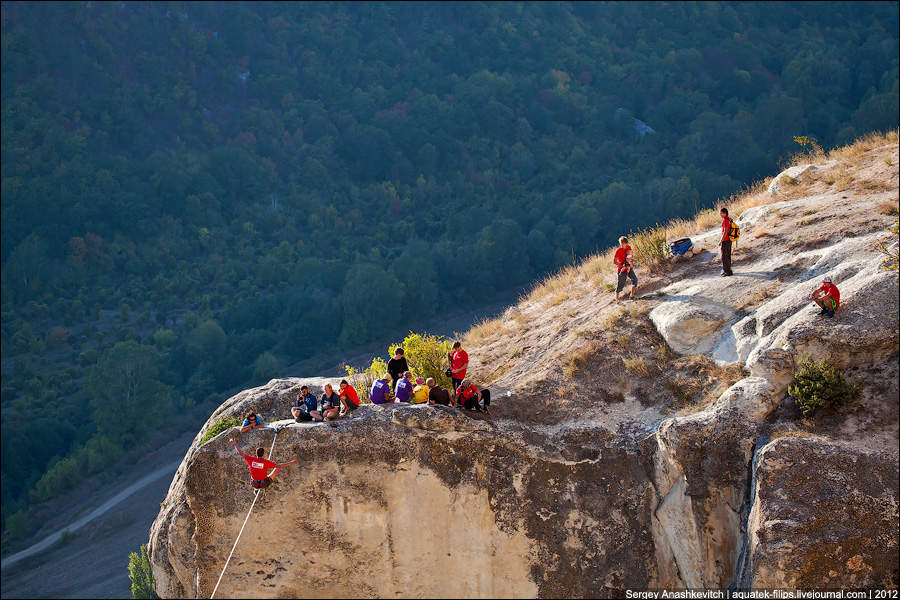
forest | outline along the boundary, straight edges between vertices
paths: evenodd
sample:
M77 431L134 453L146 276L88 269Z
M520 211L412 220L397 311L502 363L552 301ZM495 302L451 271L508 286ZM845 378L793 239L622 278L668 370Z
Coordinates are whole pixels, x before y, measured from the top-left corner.
M898 126L898 3L563 3L270 3L88 2L3 2L2 7L2 446L2 518L9 540L28 535L30 508L133 455L155 432L199 427L214 407L236 390L263 383L298 361L404 335L410 320L477 305L497 292L512 289L609 245L629 230L695 212L771 173L796 149L793 136L811 136L826 148Z

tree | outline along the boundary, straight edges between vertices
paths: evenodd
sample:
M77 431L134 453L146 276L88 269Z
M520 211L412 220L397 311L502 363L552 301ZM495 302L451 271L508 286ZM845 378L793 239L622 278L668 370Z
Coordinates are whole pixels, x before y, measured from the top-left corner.
M130 588L132 594L132 598L139 599L152 599L160 597L156 594L154 587L154 580L145 544L140 546L139 553L135 552L130 553L128 566L129 576L131 581Z
M170 387L157 380L157 353L153 347L140 344L134 341L118 342L103 354L98 362L91 370L85 386L85 391L94 410L93 417L98 432L127 445L135 442L161 423L171 410Z

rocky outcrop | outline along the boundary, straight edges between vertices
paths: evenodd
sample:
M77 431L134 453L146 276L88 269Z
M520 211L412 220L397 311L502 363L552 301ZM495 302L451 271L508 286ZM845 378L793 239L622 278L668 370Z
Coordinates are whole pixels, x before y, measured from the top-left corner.
M514 363L499 367L493 418L432 406L364 405L347 417L328 424L275 423L282 429L252 430L240 438L245 449L273 448L276 461L300 460L300 467L287 467L257 504L218 590L217 597L622 596L625 589L692 588L889 588L898 586L898 454L896 361L898 332L897 274L883 271L872 246L885 235L878 194L846 203L841 191L749 208L739 218L744 233L735 253L735 277L721 278L709 252L685 259L631 310L605 313L601 292L548 307L534 299L506 312L498 334L534 323L536 310L556 310L553 326L538 322L521 344L502 337L471 351L475 365L515 345ZM319 388L325 380L278 379L229 399L215 412L188 451L150 532L149 556L160 596L208 596L214 587L253 499L246 466L227 442L234 429L201 446L199 441L212 422L253 409L269 420L286 417L302 382ZM845 409L839 426L807 420L799 427L785 392L799 361L807 357L827 358L867 385L858 406ZM833 319L817 317L808 296L827 273L842 289L841 308ZM713 360L742 378L714 400L703 391L720 389L704 373ZM679 395L686 374L704 402L671 415L675 403L653 389ZM561 362L577 355L587 376L560 384ZM660 362L678 363L679 380L635 350L642 338ZM866 178L890 168L896 182L896 162L871 159ZM693 238L699 248L715 247L717 229ZM818 170L795 173L812 190ZM620 323L611 331L597 329L604 323ZM577 347L572 337L590 340Z
M660 499L653 518L654 543L660 568L659 586L670 588L715 588L728 586L734 580L741 540L741 523L748 483L746 472L761 425L777 404L770 385L763 378L747 378L734 385L709 409L685 417L668 419L661 424L654 437L656 446L653 476L654 486Z
M774 440L760 449L755 471L754 501L748 524L749 544L749 561L745 581L747 587L760 588L786 587L790 589L881 588L896 588L898 584L898 482L898 462L895 454L865 452L817 437L787 437Z
M711 352L722 332L722 328L736 314L732 308L699 295L685 294L671 297L653 309L649 315L651 320L672 349L682 354L703 354Z
M300 467L285 469L252 515L217 594L222 597L259 596L396 596L613 596L628 588L642 587L656 575L650 517L655 499L648 477L649 461L628 439L617 439L602 429L571 429L554 440L539 431L476 419L444 407L366 405L332 425L290 424L279 432L256 429L241 436L244 449L275 445L274 460L299 459ZM209 596L252 500L245 464L226 441L233 431L190 449L152 529L149 549L158 592L163 596ZM268 404L271 415L283 415L300 380L278 380L231 400L219 414L239 414L249 406Z

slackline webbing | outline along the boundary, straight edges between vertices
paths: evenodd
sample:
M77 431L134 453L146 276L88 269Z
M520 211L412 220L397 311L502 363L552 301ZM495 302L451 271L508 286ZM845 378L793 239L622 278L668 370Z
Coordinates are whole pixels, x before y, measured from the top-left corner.
M247 514L233 546L211 595L210 599L214 598L216 592L227 568L248 520L262 489L257 489L253 501ZM275 442L277 441L278 430L276 430L275 435L269 457L270 461L274 451Z

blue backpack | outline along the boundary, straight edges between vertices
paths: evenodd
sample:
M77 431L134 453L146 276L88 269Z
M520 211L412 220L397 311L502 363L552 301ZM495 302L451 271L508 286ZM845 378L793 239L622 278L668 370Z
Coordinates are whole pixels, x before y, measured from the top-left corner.
M682 255L687 253L693 246L692 242L690 238L682 238L671 243L670 246L671 253L674 255Z

